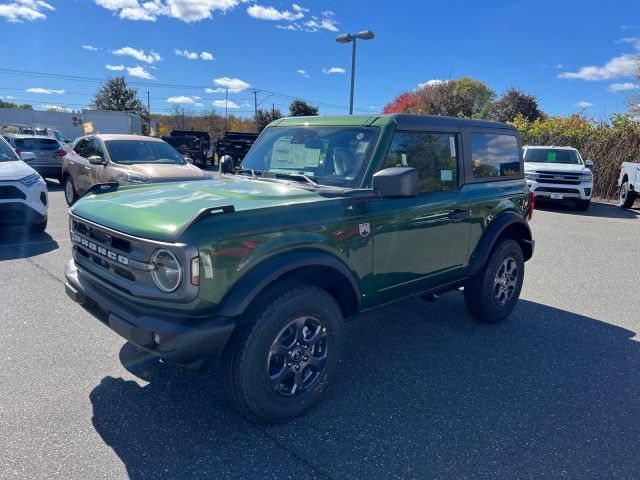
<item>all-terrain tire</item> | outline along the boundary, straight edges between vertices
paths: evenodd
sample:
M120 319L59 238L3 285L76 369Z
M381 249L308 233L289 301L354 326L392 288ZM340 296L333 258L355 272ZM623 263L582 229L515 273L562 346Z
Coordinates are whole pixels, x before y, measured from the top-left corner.
M636 192L629 189L629 181L624 181L620 188L619 197L619 206L623 208L630 208L633 206L636 196Z
M523 283L524 273L524 259L521 247L517 242L511 239L504 239L494 247L484 267L477 274L466 281L464 287L464 297L468 311L479 321L485 323L495 323L503 320L510 315L518 300Z
M344 330L342 312L333 297L318 287L301 283L286 283L273 286L258 298L243 317L222 354L220 367L222 379L228 400L241 415L269 423L283 423L304 414L318 402L333 376L341 358L344 341ZM282 344L278 340L298 324L302 318L310 332L319 324L325 355L321 369L303 362L295 363L294 357L302 350L290 350L280 356L286 360L282 368L287 369L283 383L274 387L273 362L278 369L280 357L274 353ZM305 386L301 380L302 389L294 388L288 389L288 382L298 383L298 378L291 369L297 365L302 367L301 377L305 374L314 381ZM290 347L296 349L306 348L315 355L317 346L302 342L302 347ZM286 359L291 359L289 366ZM293 321L294 327L289 327Z

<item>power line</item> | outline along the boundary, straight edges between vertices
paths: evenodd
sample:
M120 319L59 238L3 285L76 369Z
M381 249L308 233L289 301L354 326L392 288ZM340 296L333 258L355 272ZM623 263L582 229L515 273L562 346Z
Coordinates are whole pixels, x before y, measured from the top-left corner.
M14 69L0 68L0 74L20 76L30 76L40 78L44 78L93 83L101 83L106 82L107 78L88 77L75 75L57 74L42 72ZM143 82L132 80L127 80L128 85L150 88L193 89L203 89L210 88L210 86L177 84L150 82ZM261 89L261 91L281 98L294 99L300 98L312 104L342 110L348 108L345 106L322 102L302 97L285 94L277 92L271 90ZM370 113L370 109L358 108L356 110L363 113Z

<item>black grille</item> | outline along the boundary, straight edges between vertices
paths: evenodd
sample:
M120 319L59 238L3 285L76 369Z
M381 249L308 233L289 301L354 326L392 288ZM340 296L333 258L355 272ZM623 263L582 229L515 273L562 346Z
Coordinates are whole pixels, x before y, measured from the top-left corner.
M77 232L83 235L96 240L98 242L106 246L110 246L115 249L125 252L130 253L132 250L131 242L125 239L113 236L111 236L100 230L86 225L75 220L73 222L73 229Z
M12 185L5 185L0 187L0 199L20 199L25 200L26 196L24 192Z

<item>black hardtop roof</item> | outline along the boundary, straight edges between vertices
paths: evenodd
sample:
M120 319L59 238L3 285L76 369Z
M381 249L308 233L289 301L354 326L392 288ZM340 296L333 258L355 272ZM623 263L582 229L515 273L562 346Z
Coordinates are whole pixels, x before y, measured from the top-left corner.
M389 117L394 119L399 128L406 127L420 127L424 126L443 127L462 127L485 128L499 129L516 130L514 126L504 123L473 119L444 116L408 114L400 113L402 114L389 114L381 115L381 117Z

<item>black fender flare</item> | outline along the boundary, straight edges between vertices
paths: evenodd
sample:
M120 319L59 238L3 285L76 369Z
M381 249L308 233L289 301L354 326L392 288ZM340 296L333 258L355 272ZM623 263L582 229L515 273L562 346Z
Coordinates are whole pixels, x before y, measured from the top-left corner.
M290 271L305 267L328 267L345 277L351 285L355 294L358 310L361 298L359 286L350 270L342 261L327 253L317 250L297 250L272 257L257 265L239 279L232 287L230 291L225 295L216 309L219 314L225 317L236 317L243 314L254 299L268 286Z
M533 241L530 228L525 220L520 216L512 212L499 215L483 230L482 236L470 258L469 267L469 277L477 274L483 267L487 261L490 254L499 239L508 228L517 225L523 231L524 235L520 235L520 238L514 238L520 244L523 249L525 260L529 260L532 256L535 242Z

